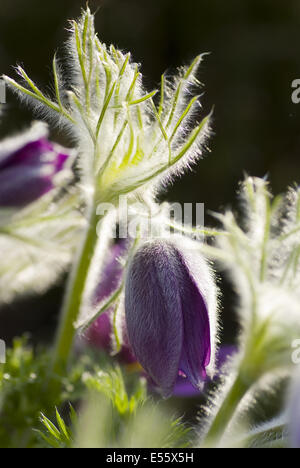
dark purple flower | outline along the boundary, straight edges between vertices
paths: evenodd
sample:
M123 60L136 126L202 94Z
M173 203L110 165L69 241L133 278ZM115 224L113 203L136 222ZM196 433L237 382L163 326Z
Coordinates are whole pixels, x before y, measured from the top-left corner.
M8 139L0 143L0 207L21 207L34 201L54 188L54 176L63 169L70 155L70 151L59 146L47 140L47 130L44 125L36 124L33 128L23 135Z
M207 374L207 368L213 364L216 321L216 293L210 270L203 258L195 247L195 243L181 238L169 240L155 240L145 243L135 255L129 267L126 284L125 299L125 307L127 330L130 344L138 360L154 382L161 390L164 396L168 396L172 394L178 375L186 376L193 386L200 389Z

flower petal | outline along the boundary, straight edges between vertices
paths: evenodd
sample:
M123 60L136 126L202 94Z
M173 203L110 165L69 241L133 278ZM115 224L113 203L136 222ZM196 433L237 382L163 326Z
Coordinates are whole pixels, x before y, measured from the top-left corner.
M64 168L66 162L70 155L70 151L60 147L47 140L47 129L42 125L34 125L28 132L23 135L8 139L0 143L0 206L5 207L21 207L32 202L49 191L54 187L54 176Z
M50 167L50 173L47 167L43 168L26 166L22 166L18 167L13 167L0 172L0 206L4 207L23 206L35 200L46 193L53 188L51 177L52 175Z
M203 381L206 377L206 367L209 365L211 356L210 335L210 325L207 306L203 297L192 277L191 277L187 268L185 271L186 276L182 282L182 295L181 293L184 328L184 336L182 352L179 367L195 387L201 387ZM182 258L183 266L184 262Z
M156 241L144 244L135 255L129 268L126 286L125 302L127 329L130 343L138 360L154 381L161 389L165 397L171 394L177 378L179 362L182 350L183 330L180 290L176 268L176 260L172 246Z

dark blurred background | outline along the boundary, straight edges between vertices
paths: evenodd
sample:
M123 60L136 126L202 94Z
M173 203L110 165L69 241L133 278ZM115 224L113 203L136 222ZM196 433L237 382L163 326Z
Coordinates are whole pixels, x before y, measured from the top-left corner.
M207 113L215 105L213 127L215 133L210 142L211 151L199 164L198 169L175 184L166 195L169 200L185 202L205 202L206 210L216 210L235 203L235 192L244 172L258 176L268 175L275 193L280 192L288 185L300 181L300 107L291 102L291 82L300 77L300 0L228 0L224 2L213 0L154 0L150 2L141 0L95 0L89 2L91 10L97 10L96 25L101 41L114 44L122 49L131 51L136 61L141 62L146 85L150 88L157 87L162 71L174 71L178 65L186 64L201 52L212 52L206 58L198 78L204 83L203 112ZM22 63L31 77L46 89L49 85L52 56L67 36L67 20L78 16L85 2L81 0L52 0L46 3L39 0L0 0L0 73L13 74L12 65ZM62 284L50 291L45 297L14 304L0 313L0 338L8 338L28 330L36 337L49 337L54 328L62 291ZM0 127L1 136L21 128L32 119L31 112L22 110L13 96L9 95L6 115ZM226 326L225 339L230 340L235 330L234 320L231 315L235 298L226 284L224 304L224 314ZM53 135L57 139L64 142L62 135Z

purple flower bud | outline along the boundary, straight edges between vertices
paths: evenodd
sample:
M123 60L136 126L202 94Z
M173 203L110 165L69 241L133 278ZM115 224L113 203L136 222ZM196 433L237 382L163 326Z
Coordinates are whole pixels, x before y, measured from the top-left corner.
M130 264L126 283L125 300L125 308L127 328L129 341L138 360L154 382L162 391L164 396L171 395L177 380L178 375L185 375L194 387L200 388L207 375L207 368L213 365L214 357L216 321L216 291L210 270L203 258L196 249L192 241L185 241L181 238L174 238L170 240L155 240L147 242L138 251Z
M34 201L54 188L54 176L65 167L66 162L70 155L70 150L65 149L47 140L47 130L45 126L40 124L36 124L25 134L14 138L10 138L0 143L0 207L21 207Z

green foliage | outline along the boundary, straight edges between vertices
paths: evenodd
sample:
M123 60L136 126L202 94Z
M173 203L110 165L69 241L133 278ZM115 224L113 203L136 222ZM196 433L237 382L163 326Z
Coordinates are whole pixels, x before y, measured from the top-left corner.
M30 447L39 445L39 439L32 428L37 426L40 410L52 414L54 407L74 398L79 391L81 383L79 377L79 369L82 364L78 364L77 369L73 367L67 379L61 379L61 393L45 392L49 376L49 371L52 354L45 350L35 350L27 344L27 339L14 339L13 347L7 350L7 363L0 366L0 416L1 420L0 431L0 447Z
M35 437L30 428L35 424L35 419L38 409L47 406L47 403L43 389L46 378L48 363L47 355L41 354L38 360L34 359L33 350L24 346L24 340L16 339L14 341L13 348L7 351L7 360L6 364L0 366L0 415L1 419L0 434L0 446L5 447L30 446L34 443Z
M111 400L113 407L117 410L120 415L132 414L137 408L140 405L146 400L146 382L142 379L138 380L133 391L134 392L130 397L128 394L125 387L125 383L122 374L121 370L119 367L107 373L100 370L96 375L86 374L84 376L84 381L88 389L104 395Z
M56 408L56 416L57 426L53 424L42 412L40 420L47 432L47 435L41 430L37 430L37 432L41 437L46 444L54 448L70 448L72 445L72 441L71 437L72 435L71 431L67 426ZM71 405L71 412L76 418L76 414L74 410Z
M145 379L127 377L126 383L121 368L117 367L106 372L97 370L93 373L84 373L83 379L88 391L83 400L83 406L78 415L71 406L69 419L71 424L67 425L57 410L55 424L42 413L40 420L43 426L42 430L37 431L46 446L57 448L69 448L73 447L82 448L129 447L187 447L191 431L179 418L175 418L161 405L146 397Z
M41 447L68 448L85 446L108 447L138 447L142 446L169 447L185 447L191 432L181 420L166 410L164 402L158 404L148 397L145 379L140 377L139 373L130 373L118 366L113 366L109 357L97 352L88 352L84 355L77 357L71 365L68 374L63 378L56 377L59 384L56 391L46 391L50 376L49 372L52 357L50 351L44 349L34 350L25 338L14 340L12 348L7 350L7 363L0 366L0 447L4 448L37 448Z

